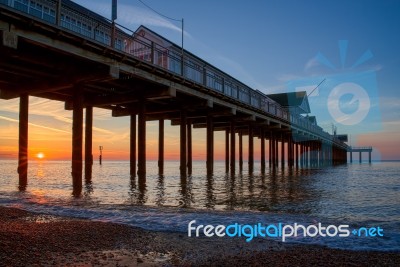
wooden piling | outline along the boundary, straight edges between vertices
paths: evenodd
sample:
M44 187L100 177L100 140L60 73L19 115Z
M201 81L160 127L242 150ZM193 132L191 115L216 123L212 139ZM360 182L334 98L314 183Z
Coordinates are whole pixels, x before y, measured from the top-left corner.
M230 147L229 140L229 128L226 128L225 131L225 164L226 172L230 171L229 170L229 162L230 164L229 158L230 154L229 153L229 145Z
M234 173L235 171L235 158L236 154L235 147L236 149L235 131L235 121L232 119L230 123L230 144L231 148L230 149L230 164L231 172Z
M164 172L164 119L160 119L159 122L159 131L158 150L158 171L161 176Z
M19 140L18 163L18 167L17 171L19 175L19 189L23 191L26 189L27 183L28 159L28 128L29 106L29 97L26 93L20 96L19 119Z
M82 154L83 132L83 94L81 88L75 87L73 94L73 112L72 135L72 167L73 189L73 195L80 195L82 190Z
M86 108L85 123L85 179L86 181L90 181L92 177L92 167L93 163L92 146L93 123L93 107L91 106L87 106Z
M187 119L186 112L185 110L181 110L180 123L180 171L181 175L185 176L187 172L186 173L187 163L187 132L186 134L187 126Z
M145 180L146 170L146 116L146 105L143 99L139 103L138 124L138 172L139 180Z
M192 155L192 123L189 119L187 122L187 160L187 164L188 174L191 175L192 173L193 160Z
M207 146L206 144L207 152L206 150L207 155L207 159L206 163L207 167L207 172L208 174L212 174L213 173L214 149L214 136L213 117L210 115L208 115L207 118Z
M130 174L132 177L136 176L136 116L137 115L133 114L131 115L130 116Z
M261 172L264 173L265 173L266 164L265 153L265 130L263 129L262 128L260 133L261 143Z
M254 169L254 138L253 129L252 125L249 125L248 132L249 130L248 139L249 137L248 142L249 142L248 145L248 163L249 173L252 173Z
M243 134L241 130L239 133L239 168L241 172L243 169Z

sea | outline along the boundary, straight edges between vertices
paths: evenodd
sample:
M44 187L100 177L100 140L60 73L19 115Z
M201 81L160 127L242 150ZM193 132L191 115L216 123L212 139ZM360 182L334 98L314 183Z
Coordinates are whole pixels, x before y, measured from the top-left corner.
M262 174L256 161L254 172L249 174L245 161L243 171L236 170L235 174L226 173L225 162L216 162L213 175L206 175L205 162L194 161L192 174L182 178L179 173L179 161L166 161L164 175L159 175L156 161L147 162L146 182L139 182L137 177L129 176L129 161L103 161L102 166L95 162L91 181L84 181L82 195L78 197L72 195L71 161L50 161L43 159L29 162L28 175L28 185L24 191L20 191L18 185L17 162L13 160L0 160L0 206L13 207L44 214L66 216L129 225L149 230L188 233L188 222L196 220L195 225L257 225L294 225L295 223L305 225L348 225L349 231L363 229L360 235L351 233L349 237L327 236L304 237L301 233L296 237L289 237L284 241L291 243L311 244L351 250L386 251L400 251L400 161L347 164L333 167L310 169L292 169L286 168L268 169ZM283 242L279 237L258 237ZM376 231L368 232L372 228L376 230L381 229L379 236Z

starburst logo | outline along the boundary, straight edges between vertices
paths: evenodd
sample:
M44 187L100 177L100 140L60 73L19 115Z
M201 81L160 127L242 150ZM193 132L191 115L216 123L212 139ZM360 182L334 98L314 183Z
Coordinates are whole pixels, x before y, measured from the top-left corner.
M323 126L327 131L330 127L334 122L341 133L354 134L373 132L381 130L381 121L379 109L379 102L377 85L376 80L376 69L369 67L364 64L373 58L372 52L368 49L351 64L347 64L348 50L348 40L341 40L339 43L339 53L341 68L334 65L323 53L319 52L313 59L313 66L317 66L319 73L325 73L322 75L303 79L288 81L287 86L288 92L293 92L306 91L311 109L311 114L315 114L319 125Z

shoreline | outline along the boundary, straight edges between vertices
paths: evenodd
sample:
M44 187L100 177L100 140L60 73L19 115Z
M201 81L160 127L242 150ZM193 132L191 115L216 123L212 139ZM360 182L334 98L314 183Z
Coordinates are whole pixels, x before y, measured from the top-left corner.
M400 252L357 251L333 249L319 246L311 245L288 244L264 239L256 242L246 243L243 239L235 238L229 239L207 238L189 238L183 233L161 232L150 231L135 227L111 223L33 213L15 208L8 208L0 206L0 266L27 266L31 265L48 266L56 265L71 266L219 266L233 266L237 265L260 266L323 266L400 266Z

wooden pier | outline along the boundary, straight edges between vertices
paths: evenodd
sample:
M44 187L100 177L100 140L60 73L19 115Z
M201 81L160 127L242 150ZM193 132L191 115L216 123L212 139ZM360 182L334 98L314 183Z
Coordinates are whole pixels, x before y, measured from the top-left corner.
M192 129L206 128L206 166L208 174L212 174L214 166L214 131L225 131L225 146L226 170L234 173L236 169L236 150L239 150L239 170L243 170L243 136L248 136L248 172L254 171L254 138L261 138L261 171L265 173L267 145L269 150L268 165L271 169L287 166L291 168L312 168L347 163L348 144L326 132L303 113L310 113L305 92L276 95L266 95L249 87L187 51L181 56L181 48L143 26L132 32L70 1L35 0L41 8L32 9L30 1L23 2L0 0L0 55L2 59L0 63L0 99L20 98L19 143L19 153L18 172L22 189L27 183L27 170L29 95L64 102L66 110L72 110L72 179L74 194L79 195L82 189L83 166L86 180L90 180L92 171L92 143L93 107L111 110L114 117L130 116L130 175L138 176L139 184L144 184L146 177L146 121L159 121L159 148L158 166L160 175L164 172L164 121L180 127L180 174L184 177L192 172ZM285 104L285 98L296 97L292 105ZM86 127L84 132L83 125L84 110L86 110ZM83 158L83 140L85 144ZM237 149L236 136L239 140Z
M348 151L350 154L350 163L354 162L353 161L353 152L359 152L359 163L363 162L362 161L362 154L363 152L367 152L368 154L368 162L371 163L371 159L372 147L354 147L350 146L348 149Z

